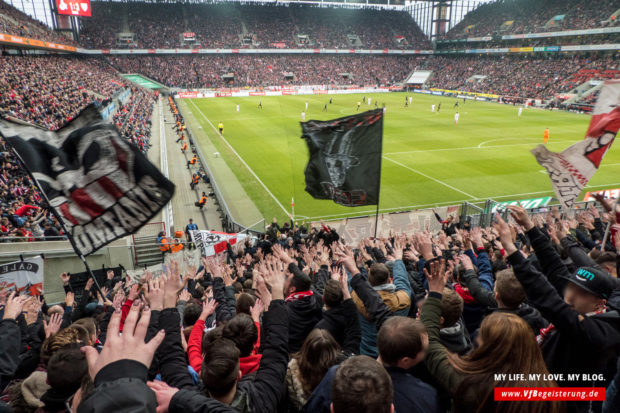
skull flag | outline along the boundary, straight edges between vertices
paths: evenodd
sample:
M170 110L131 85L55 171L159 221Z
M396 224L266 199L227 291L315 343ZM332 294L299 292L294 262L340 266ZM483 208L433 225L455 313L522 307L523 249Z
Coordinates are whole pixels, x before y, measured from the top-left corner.
M332 199L335 203L350 207L368 205L377 205L379 199L383 124L383 109L379 109L333 120L302 122L302 138L306 141L309 152L309 160L305 170L306 191L316 199Z
M60 217L77 253L87 255L116 239L135 232L165 206L174 193L174 184L164 177L161 173L137 148L121 138L114 125L104 122L97 108L92 105L85 109L70 123L57 131L53 132L0 119L0 134L15 151L56 213Z

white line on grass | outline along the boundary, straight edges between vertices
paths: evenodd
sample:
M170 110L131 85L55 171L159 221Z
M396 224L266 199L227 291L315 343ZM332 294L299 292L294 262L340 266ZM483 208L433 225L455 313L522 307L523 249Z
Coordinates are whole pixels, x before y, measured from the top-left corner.
M397 152L389 152L383 154L385 155L395 155L399 154L420 153L432 152L451 151L457 151L473 149L479 149L498 148L518 146L532 145L532 141L527 143L523 143L506 145L502 145L482 146L484 147L476 146L469 147L449 148L434 149L420 150L407 151ZM553 141L556 142L576 142L572 140L562 140L560 141Z
M224 142L238 158L254 177L271 197L284 212L287 216L290 213L286 209L275 196L262 181L252 169L225 138L219 132L206 116L204 114L194 103L191 99L189 101L206 121L208 122L215 132Z
M427 178L436 182L453 190L461 193L471 198L475 198L475 196L474 196L456 188L444 182L432 177L412 168L405 165L399 162L385 156L382 157L392 162L411 171Z

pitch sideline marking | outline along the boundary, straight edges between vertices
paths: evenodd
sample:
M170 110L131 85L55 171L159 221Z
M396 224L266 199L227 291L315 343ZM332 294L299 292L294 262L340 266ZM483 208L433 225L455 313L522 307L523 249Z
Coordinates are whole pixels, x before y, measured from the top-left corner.
M215 127L199 108L195 104L192 100L188 100L200 114L209 124L213 128L216 133L232 151L249 171L271 197L284 212L288 216L289 212L262 181L252 169L239 154L232 146L223 135L222 136Z
M527 143L523 143L506 145L502 145L482 146L484 147L476 146L469 147L449 148L431 149L423 150L419 150L396 152L389 152L383 154L385 155L393 155L415 153L435 152L446 151L453 151L460 150L477 149L498 148L529 145L532 145L532 141ZM572 140L563 140L561 141L553 141L556 142L576 142Z
M412 168L405 165L388 157L384 156L383 157L383 158L392 162L411 171L427 178L436 182L453 190L461 193L471 198L476 198L476 197L472 195L450 185L444 182L432 177Z

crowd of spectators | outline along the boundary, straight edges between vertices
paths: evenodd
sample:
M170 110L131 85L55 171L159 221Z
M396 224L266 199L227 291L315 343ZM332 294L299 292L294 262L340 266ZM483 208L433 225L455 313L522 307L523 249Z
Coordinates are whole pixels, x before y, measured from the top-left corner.
M93 102L103 106L125 89L127 85L103 59L83 58L50 55L46 56L0 56L0 116L16 118L54 131L74 118L80 111ZM4 142L0 140L0 242L52 240L62 235L58 221L48 209L30 179L9 150ZM116 112L113 119L122 136L131 141L145 152L149 146L151 118L154 94L140 88L134 87L129 101Z
M92 4L93 18L84 21L81 34L81 43L92 48L134 47L141 48L171 48L186 47L219 48L277 47L282 48L310 47L315 48L367 48L378 49L389 48L430 49L430 43L410 15L405 12L365 9L320 8L307 5L297 5L177 4L96 2ZM116 36L119 32L135 33L136 43L117 45ZM194 33L196 42L185 43L182 34ZM350 41L348 35L358 36L359 41ZM251 41L244 41L244 36L248 37ZM305 36L303 41L296 35Z
M605 225L620 221L620 206L598 196L603 212L593 207L567 220L557 209L531 216L520 206L509 206L508 222L499 213L490 228L474 228L451 217L439 218L443 230L394 234L387 238L366 238L357 245L344 245L334 228L272 222L262 237L237 243L216 255L189 259L182 253L171 253L162 275L146 272L132 279L109 270L99 289L90 278L86 283L63 272L64 302L54 306L37 297L0 291L0 381L5 411L26 412L239 412L387 413L392 412L522 412L557 413L571 411L610 413L620 410L618 351L620 344L620 283L617 278L620 247L620 234L616 225L605 243ZM540 400L495 401L494 388L521 387L556 393L580 386L588 398L596 391L606 391L605 401L555 401L547 395Z
M0 33L20 36L34 39L54 42L64 44L76 44L73 40L53 31L41 22L32 18L4 1L0 0Z
M490 36L496 33L503 34L511 34L562 31L563 30L596 28L617 24L617 20L612 18L612 14L620 9L620 6L616 0L603 0L592 2L585 0L503 0L482 4L470 13L444 36L445 39L456 39L469 37ZM556 16L565 16L557 20L551 20ZM510 21L514 23L505 24Z
M570 92L577 86L589 79L576 76L581 70L593 70L614 69L618 67L618 58L614 55L605 57L590 58L580 57L564 57L544 58L529 56L445 57L434 56L422 61L422 68L432 70L433 74L426 85L430 87L519 97L540 99L544 100L554 98L559 92Z
M0 116L10 116L54 130L66 123L74 117L88 104L94 101L99 103L110 98L125 86L123 82L103 59L51 56L0 56Z
M147 152L149 148L150 137L151 133L151 115L153 110L153 106L158 96L157 92L153 93L141 88L133 87L131 93L132 93L126 104L120 107L114 115L113 120L122 137L132 142L143 152Z
M386 85L402 82L415 65L416 57L367 56L269 55L217 55L215 56L129 56L125 57L113 56L108 57L111 64L123 73L142 73L170 87L193 88L209 88L251 86L310 85L354 85L363 84L372 85L379 84Z

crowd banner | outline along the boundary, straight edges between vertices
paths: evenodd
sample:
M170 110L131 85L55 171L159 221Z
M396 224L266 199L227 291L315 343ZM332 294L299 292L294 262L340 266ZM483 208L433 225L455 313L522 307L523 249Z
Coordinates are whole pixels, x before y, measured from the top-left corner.
M201 252L205 256L212 256L226 251L228 242L232 247L238 242L244 240L249 236L246 234L236 234L204 230L197 230L195 231L190 231L191 238L197 250Z
M43 294L44 259L40 256L30 258L0 265L0 291L7 290L14 290L20 293L24 292L29 295L39 295Z

